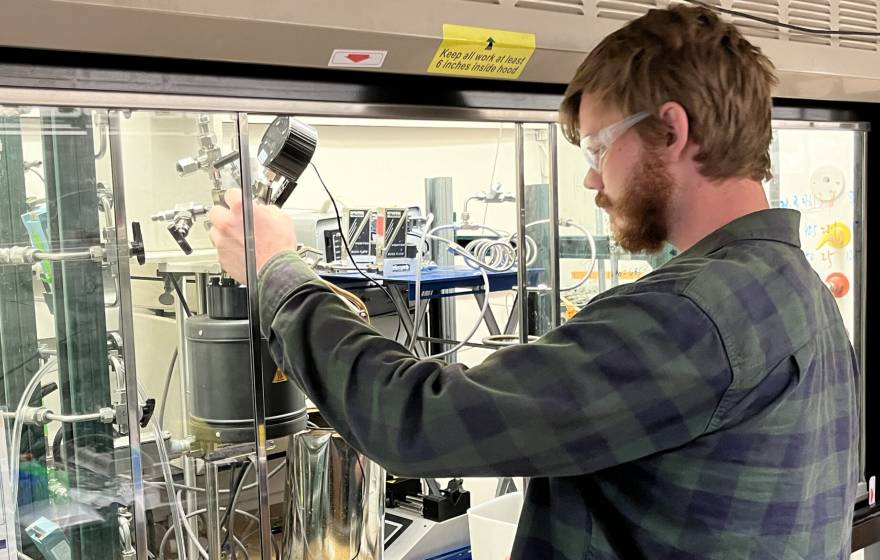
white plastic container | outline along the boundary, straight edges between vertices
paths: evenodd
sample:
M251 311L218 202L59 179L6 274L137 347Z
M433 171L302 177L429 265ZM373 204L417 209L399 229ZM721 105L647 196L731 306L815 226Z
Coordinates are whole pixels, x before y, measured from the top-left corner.
M472 560L506 560L510 555L523 503L523 496L521 492L514 492L494 499L469 509L467 514L468 518Z

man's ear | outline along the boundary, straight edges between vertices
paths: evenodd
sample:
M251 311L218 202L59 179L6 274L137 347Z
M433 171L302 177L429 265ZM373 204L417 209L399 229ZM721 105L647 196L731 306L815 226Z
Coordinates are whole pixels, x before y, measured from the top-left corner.
M669 162L678 162L684 157L689 138L689 125L687 113L683 106L676 102L669 101L660 106L659 117L666 127L665 146L660 150L665 154L666 158Z

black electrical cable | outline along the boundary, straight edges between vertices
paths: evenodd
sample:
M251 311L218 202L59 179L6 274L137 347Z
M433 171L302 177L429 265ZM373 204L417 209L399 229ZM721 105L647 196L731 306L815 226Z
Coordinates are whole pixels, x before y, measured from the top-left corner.
M52 455L54 463L56 469L60 469L62 462L62 454L61 447L63 439L63 425L57 431L54 437L51 445Z
M314 163L310 163L330 200L334 210L340 233L340 237L347 254L357 272L367 280L381 290L394 306L394 300L386 288L381 285L374 279L365 274L358 266L351 252L347 237L343 234L344 230L342 224L341 215L334 197L331 193ZM397 313L398 319L398 329L395 337L395 341L402 327L402 319L399 313Z
M170 278L184 311L187 317L191 317L192 315L191 311L183 294L180 286L177 281L173 273L167 273Z
M777 27L784 28L807 34L835 36L850 36L873 37L880 37L880 32L860 31L828 30L814 28L810 28L778 21L735 10L725 8L709 4L699 0L685 0L692 4L701 6L714 11L730 15L738 16L747 19Z
M244 468L239 472L237 472L237 465L232 463L230 473L229 501L219 523L220 527L226 526L229 518L238 489L241 485L241 481L243 481ZM227 528L226 536L223 541L221 547L225 549L226 545L227 545L229 533Z
M245 472L244 469L238 472L238 465L234 463L231 467L230 476L229 501L227 507L220 520L220 525L223 526L226 522L229 513L229 509L232 504L232 502L235 498L235 494L243 480Z
M220 526L226 525L226 534L223 543L224 549L232 534L233 526L234 512L239 495L245 478L250 469L252 463L248 462L240 471L238 477L235 477L235 466L233 466L233 481L230 487L230 500L228 505L220 522ZM231 547L233 560L235 558L234 545Z

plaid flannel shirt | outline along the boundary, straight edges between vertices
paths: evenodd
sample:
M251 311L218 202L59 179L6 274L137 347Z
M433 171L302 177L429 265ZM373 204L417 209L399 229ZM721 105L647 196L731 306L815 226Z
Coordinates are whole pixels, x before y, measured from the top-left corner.
M731 222L639 281L603 292L568 322L533 343L499 350L476 367L417 359L403 347L362 323L292 251L271 258L259 275L261 322L273 355L348 442L396 474L414 476L531 476L513 550L513 559L564 559L849 558L852 513L858 475L857 363L835 301L799 248L799 212L775 209L756 212Z

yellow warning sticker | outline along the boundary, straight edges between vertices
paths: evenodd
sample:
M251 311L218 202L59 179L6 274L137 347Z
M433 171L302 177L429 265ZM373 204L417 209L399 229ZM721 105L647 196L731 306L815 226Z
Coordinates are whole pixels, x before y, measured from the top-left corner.
M282 383L288 381L288 378L284 372L279 368L277 368L274 377L272 381L273 384Z
M536 42L534 34L447 24L443 25L443 40L426 72L461 76L518 79L535 50Z

